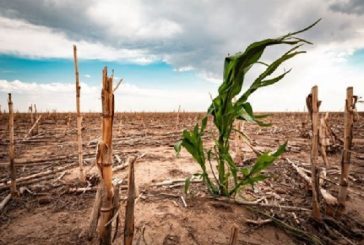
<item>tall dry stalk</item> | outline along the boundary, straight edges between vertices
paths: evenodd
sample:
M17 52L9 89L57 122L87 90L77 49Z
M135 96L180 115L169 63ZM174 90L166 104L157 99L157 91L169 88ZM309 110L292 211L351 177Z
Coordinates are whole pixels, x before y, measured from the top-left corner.
M80 111L80 88L81 90L79 78L78 64L77 53L77 49L76 45L73 46L74 60L75 73L76 83L76 99L77 119L77 132L78 152L79 164L80 176L80 180L85 183L85 176L83 167L82 138L81 132L82 128L82 117Z
M31 104L28 109L29 109L31 123L32 126L34 123L34 119L33 108L33 104Z
M113 79L107 75L107 68L105 67L103 71L103 85L101 97L102 97L102 140L99 142L97 151L96 162L99 169L102 180L101 186L102 190L101 205L98 226L98 232L101 244L111 244L112 222L109 222L112 218L117 209L113 206L114 191L114 187L112 183L112 131L114 115L114 106L113 83Z
M319 202L319 182L318 157L318 153L319 137L318 133L319 121L319 107L321 102L318 99L318 87L314 86L311 90L311 94L307 97L306 101L307 103L307 107L311 116L312 126L312 131L311 152L310 156L311 166L311 170L312 174L311 178L312 184L312 218L317 221L321 221L321 216Z
M34 118L38 118L38 116L36 104L34 104ZM34 130L34 133L36 136L39 132L39 124L36 124L36 126Z
M348 181L350 166L351 157L352 135L352 130L354 119L354 113L357 97L353 95L353 87L347 87L347 93L345 105L344 122L344 146L342 159L341 164L341 168L340 186L339 190L338 199L340 205L345 206L346 199L348 186L349 185Z
M134 234L134 212L136 193L135 179L135 175L134 166L137 159L137 157L134 157L134 159L130 161L129 169L128 184L128 197L125 209L125 213L124 234L124 245L132 245Z
M10 177L11 181L10 190L13 195L15 195L19 192L17 192L16 183L16 171L14 159L15 155L14 136L14 123L13 104L10 92L8 95L9 116L9 163Z
M180 104L177 111L176 124L176 129L179 129L180 119L180 112L181 106Z

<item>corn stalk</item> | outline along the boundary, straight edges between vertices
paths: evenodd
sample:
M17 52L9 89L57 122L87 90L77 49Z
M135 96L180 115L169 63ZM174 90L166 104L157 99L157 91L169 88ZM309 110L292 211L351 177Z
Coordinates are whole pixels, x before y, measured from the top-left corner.
M81 88L79 78L78 64L77 53L77 49L76 45L73 46L74 60L75 73L76 85L76 99L77 119L77 134L78 150L79 164L80 178L81 182L85 182L85 176L83 167L83 163L82 142L82 116L80 110L80 92Z
M351 151L353 135L354 113L356 108L357 96L353 96L353 87L347 87L347 97L345 102L344 125L344 147L342 155L341 164L340 189L339 187L338 201L344 208L347 195L347 192L349 184L349 174L351 162Z
M209 191L214 194L228 196L235 194L242 186L263 180L268 177L264 175L260 172L270 165L285 151L286 144L281 145L274 153L264 152L258 156L255 164L251 167L238 167L234 161L230 153L230 144L229 140L232 132L235 131L246 137L245 133L233 127L235 120L242 120L258 124L260 126L267 126L271 125L260 120L265 116L258 116L253 113L253 109L251 105L248 101L249 96L259 89L263 87L271 85L283 79L291 70L286 71L274 77L271 76L281 64L299 54L305 53L305 51L298 51L299 47L306 43L310 44L310 42L295 36L311 28L318 23L319 20L311 25L299 31L293 33L289 33L279 38L271 38L256 42L249 45L244 52L239 52L231 56L225 58L223 78L223 82L218 90L218 94L213 100L208 110L206 115L201 122L201 126L197 123L193 130L184 130L182 136L182 140L176 143L175 149L178 154L183 146L192 156L202 169L202 173L197 174L207 186ZM288 45L293 47L273 62L268 65L260 60L266 48L271 46L283 44ZM213 123L218 132L218 136L215 140L215 146L211 149L204 148L202 137L204 134L209 116L213 118ZM264 65L266 68L253 82L247 90L242 93L242 89L245 77L249 70L256 64ZM207 160L210 165L214 159L217 163L216 169L219 175L212 180L207 171ZM237 97L236 101L233 100Z
M112 77L108 77L106 66L103 71L103 85L101 97L102 97L102 139L98 146L96 160L97 165L100 171L101 179L101 205L98 224L98 231L100 242L100 244L111 244L112 222L109 222L112 218L117 210L113 202L114 196L114 187L112 183L112 130L114 115L114 102L113 87L112 85L113 81Z
M306 98L307 107L309 111L312 124L312 133L311 152L310 156L311 168L312 197L312 218L317 221L321 223L321 215L319 203L320 196L319 193L319 180L318 157L319 133L318 127L319 125L319 108L322 102L318 100L318 87L314 86L311 90L311 94Z
M16 185L16 169L14 160L15 156L14 135L14 121L13 104L11 95L9 92L8 96L9 116L9 166L11 183L10 186L10 190L12 195L17 195L18 193Z

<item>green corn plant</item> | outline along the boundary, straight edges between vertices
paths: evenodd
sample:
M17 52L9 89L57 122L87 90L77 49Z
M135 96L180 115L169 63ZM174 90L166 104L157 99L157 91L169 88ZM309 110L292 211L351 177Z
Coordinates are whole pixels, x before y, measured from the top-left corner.
M201 126L198 122L192 130L184 130L180 141L175 144L175 149L178 155L183 146L190 153L196 162L200 165L202 172L194 175L201 178L211 193L217 195L230 196L237 193L240 188L249 184L251 185L268 177L261 172L271 165L285 150L286 144L280 145L275 152L266 152L259 154L254 165L250 167L239 167L234 161L230 153L230 146L229 139L232 132L236 132L246 137L245 133L234 128L234 121L241 120L258 124L260 126L269 126L271 125L262 121L266 115L254 115L252 106L248 101L249 96L257 90L263 87L271 85L283 79L291 70L286 71L274 77L271 76L281 64L299 54L305 53L305 51L298 51L299 47L306 43L311 45L311 43L295 35L306 31L316 25L320 20L299 31L287 34L278 38L270 38L250 44L244 51L225 58L223 77L223 81L218 90L218 95L213 99L205 117L201 121ZM265 50L265 49L275 45L286 45L293 46L288 51L269 64L259 61ZM205 149L203 137L209 116L213 118L213 123L218 132L218 136L215 140L214 146L210 149ZM245 76L252 67L257 64L265 66L265 70L255 79L247 90L242 92ZM216 177L212 164L213 160L217 162L216 169L218 173ZM208 166L212 169L213 179L208 173ZM185 189L186 190L191 182L187 178Z

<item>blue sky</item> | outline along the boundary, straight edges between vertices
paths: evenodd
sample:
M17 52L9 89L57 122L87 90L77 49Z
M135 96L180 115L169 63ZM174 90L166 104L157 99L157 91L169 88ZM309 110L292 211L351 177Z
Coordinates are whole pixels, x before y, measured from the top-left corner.
M354 93L364 97L364 0L307 0L287 1L283 0L233 1L198 1L192 0L167 2L160 0L153 1L139 0L132 1L120 0L91 1L52 0L0 1L0 105L7 105L7 93L12 92L16 109L24 112L31 103L36 104L40 110L75 111L74 75L72 45L76 43L78 50L80 77L82 83L81 94L81 108L85 111L100 111L100 94L101 72L104 65L115 71L115 80L123 78L124 82L117 93L117 110L128 111L173 111L180 105L186 111L204 111L210 103L210 94L214 96L221 81L224 57L244 49L249 43L269 37L275 37L306 26L319 18L323 19L316 27L301 36L315 44L301 47L308 52L283 65L282 70L292 68L292 72L279 83L256 92L250 99L256 111L292 111L303 110L305 98L313 85L319 85L319 97L323 102L321 110L343 110L346 86L354 86ZM272 62L285 48L273 51L269 50L263 61ZM245 89L258 74L257 69L246 77ZM359 104L358 109L363 110L363 106Z
M114 70L115 77L122 78L127 82L147 88L156 88L179 89L188 88L192 86L197 89L207 86L211 88L216 87L199 79L194 71L185 71L181 72L177 71L170 65L164 62L159 61L148 64L133 64L114 61L90 60L79 59L79 69L81 81L90 85L97 85L101 83L102 75L102 70L104 66L108 67L109 71ZM7 80L20 80L24 82L30 82L47 83L51 82L62 83L71 83L75 81L74 68L74 62L70 59L59 59L55 58L51 59L32 59L25 57L21 57L13 55L0 55L0 78Z
M130 107L131 104L137 103L140 99L144 100L144 104L148 104L156 96L150 95L152 98L146 99L149 95L146 93L152 93L157 89L157 97L160 92L177 91L188 100L188 95L193 91L205 91L205 98L215 91L218 86L216 83L208 82L201 78L194 70L178 71L169 64L162 61L155 61L151 63L143 64L138 64L119 61L112 61L93 59L79 59L79 65L80 79L81 83L91 87L99 87L101 83L103 67L107 66L110 74L114 69L115 84L121 79L123 79L123 83L132 86L132 91L122 96L127 97L134 97L135 103L132 99L129 106L121 106L119 110L126 111L133 111L134 109L140 111L171 111L176 110L181 103L168 103L170 96L159 98L166 101L163 106L157 104L157 107L138 106ZM25 84L36 84L43 85L55 83L68 85L75 83L74 67L74 63L73 59L59 58L32 58L6 54L0 55L0 79L8 81L20 81ZM25 110L27 105L33 103L39 104L43 101L35 96L31 96L31 98L27 98L25 103L21 106L21 110ZM55 109L62 110L64 103L57 105L53 102L54 108L48 106L38 107L44 110L50 110ZM99 105L84 107L86 111L97 111ZM63 110L73 110L73 97L68 101L72 103ZM23 99L25 93L20 93L19 97L14 99ZM142 92L134 91L136 87L143 91ZM94 93L95 100L98 100L98 94ZM208 106L205 99L205 104L201 105L201 111L203 106ZM190 107L191 111L200 111L195 109ZM84 92L81 87L81 96ZM83 102L89 103L82 98ZM69 97L73 96L71 91L71 92ZM123 84L120 89L123 90Z
M353 67L358 69L359 70L363 70L364 68L364 47L363 49L359 49L354 52L353 54L348 57L348 61L349 65Z
M194 96L188 97L195 91L209 91L205 94L205 98L215 91L218 85L214 83L205 81L198 76L195 71L191 70L183 71L178 71L170 65L162 61L156 61L146 64L136 64L126 62L91 59L78 59L81 85L81 101L89 104L88 100L83 98L84 91L82 87L87 85L87 94L93 98L92 106L83 106L84 111L97 111L100 105L93 103L98 100L99 94L91 88L99 88L101 83L103 67L107 66L110 74L114 69L115 85L121 78L129 91L116 97L123 102L124 98L128 101L128 105L123 104L118 108L122 111L172 111L177 109L181 103L175 102L170 102L173 93L169 96L165 96L171 91L177 92L186 100L193 99ZM23 84L38 85L60 84L69 85L74 84L75 80L73 59L59 58L33 58L4 54L0 56L0 79L8 81L17 81ZM26 98L22 106L18 107L21 110L26 110L26 106L32 103L38 104L38 108L43 111L55 109L62 112L63 107L65 111L72 111L74 100L72 91L68 91L69 96L56 94L63 100L59 104L52 102L50 107L46 101L37 96L35 87L34 95L30 96L23 92L19 92L19 96L12 97L15 101ZM207 106L208 100L205 99L205 104L201 103L201 111L203 106ZM141 105L134 105L143 99ZM39 107L43 100L45 106ZM66 99L68 105L64 108ZM123 91L123 84L119 90ZM155 107L146 105L152 105L157 103ZM6 96L4 92L3 102ZM184 105L190 106L189 102ZM18 91L14 90L16 96ZM194 110L192 106L189 110ZM55 98L47 99L50 101ZM156 95L152 94L156 91Z

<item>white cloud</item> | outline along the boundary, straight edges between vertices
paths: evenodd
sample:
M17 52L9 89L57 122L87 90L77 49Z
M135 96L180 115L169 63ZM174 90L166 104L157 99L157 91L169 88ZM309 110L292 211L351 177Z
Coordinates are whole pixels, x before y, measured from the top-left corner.
M91 78L91 75L89 74L85 74L84 77L89 78Z
M38 111L49 111L53 110L62 111L73 111L75 107L75 85L70 83L66 84L60 83L49 83L45 84L37 83L25 83L18 80L12 81L0 80L0 91L1 97L0 104L6 104L7 93L12 93L12 96L15 110L25 111L30 104L37 104ZM82 110L89 110L98 106L94 98L99 95L99 90L95 87L82 83L81 84L81 92L84 97L82 101L86 100L88 105L82 105Z
M182 72L193 71L195 68L192 66L181 66L183 67L174 68L174 71L178 72Z
M215 84L221 84L222 82L222 74L220 79L220 76L216 75L216 74L211 72L201 71L198 75L200 78L208 82Z
M89 18L98 23L106 29L108 34L117 38L130 38L136 40L149 40L171 38L182 32L182 27L174 21L158 16L153 17L147 12L147 8L143 5L141 1L129 1L107 0L105 1L99 1L87 8L86 12Z
M356 91L363 96L364 69L359 70L348 63L348 58L356 51L364 48L364 29L363 0L338 0L326 1L308 0L286 1L282 0L236 1L171 1L157 0L152 2L143 0L127 1L112 0L100 1L55 1L35 0L24 1L14 0L0 3L0 33L0 53L14 54L33 57L49 57L72 58L72 44L77 43L80 57L87 59L101 59L145 63L162 60L167 62L180 72L194 70L199 78L214 84L220 84L222 80L223 60L225 56L241 50L250 43L264 38L277 36L306 26L318 18L324 18L317 26L301 36L313 42L314 46L304 48L309 52L284 65L293 71L280 83L262 90L252 97L256 110L295 110L303 108L305 97L314 83L320 86L320 95L324 101L323 108L340 110L346 86L353 85ZM144 105L148 108L166 108L164 92L152 91L162 97L132 106ZM136 91L131 85L129 89L140 96L150 98L145 91ZM277 53L273 51L268 53L266 60L272 60ZM208 104L210 98L201 96L203 105ZM196 103L184 102L191 108L199 108ZM248 75L246 86L254 76ZM201 94L208 94L208 91L201 91ZM179 94L175 91L178 99Z
M184 110L193 111L203 111L208 106L209 100L208 94L196 91L194 92L189 91L167 90L144 88L128 83L123 83L115 93L116 111L174 111L180 104ZM15 109L21 111L26 111L29 104L37 104L37 108L41 111L53 110L62 111L75 111L75 88L74 84L68 83L50 83L46 84L36 83L27 83L17 80L14 81L0 80L0 105L6 105L7 93L12 93L13 100ZM100 86L92 86L81 82L81 110L85 112L92 111L101 111L100 90Z
M72 51L72 45L77 43L79 55L83 59L120 60L143 64L152 62L155 58L145 50L139 49L118 49L104 45L99 42L78 41L69 39L64 33L55 31L47 27L34 25L21 20L17 20L6 18L0 16L0 53L41 58L71 58L73 54ZM19 42L20 39L27 43L26 45Z
M353 67L347 63L347 54L337 57L337 53L327 52L331 48L323 47L311 50L307 53L300 56L285 66L288 68L293 67L292 71L281 81L271 87L264 88L254 94L251 98L253 105L261 111L266 110L270 111L279 110L283 111L287 110L292 111L298 110L302 111L305 105L305 98L310 92L312 86L318 85L319 89L319 99L323 101L320 110L325 111L343 111L346 94L346 88L353 85L355 95L364 96L364 74L362 70L357 67ZM363 111L364 105L358 105L358 109Z

